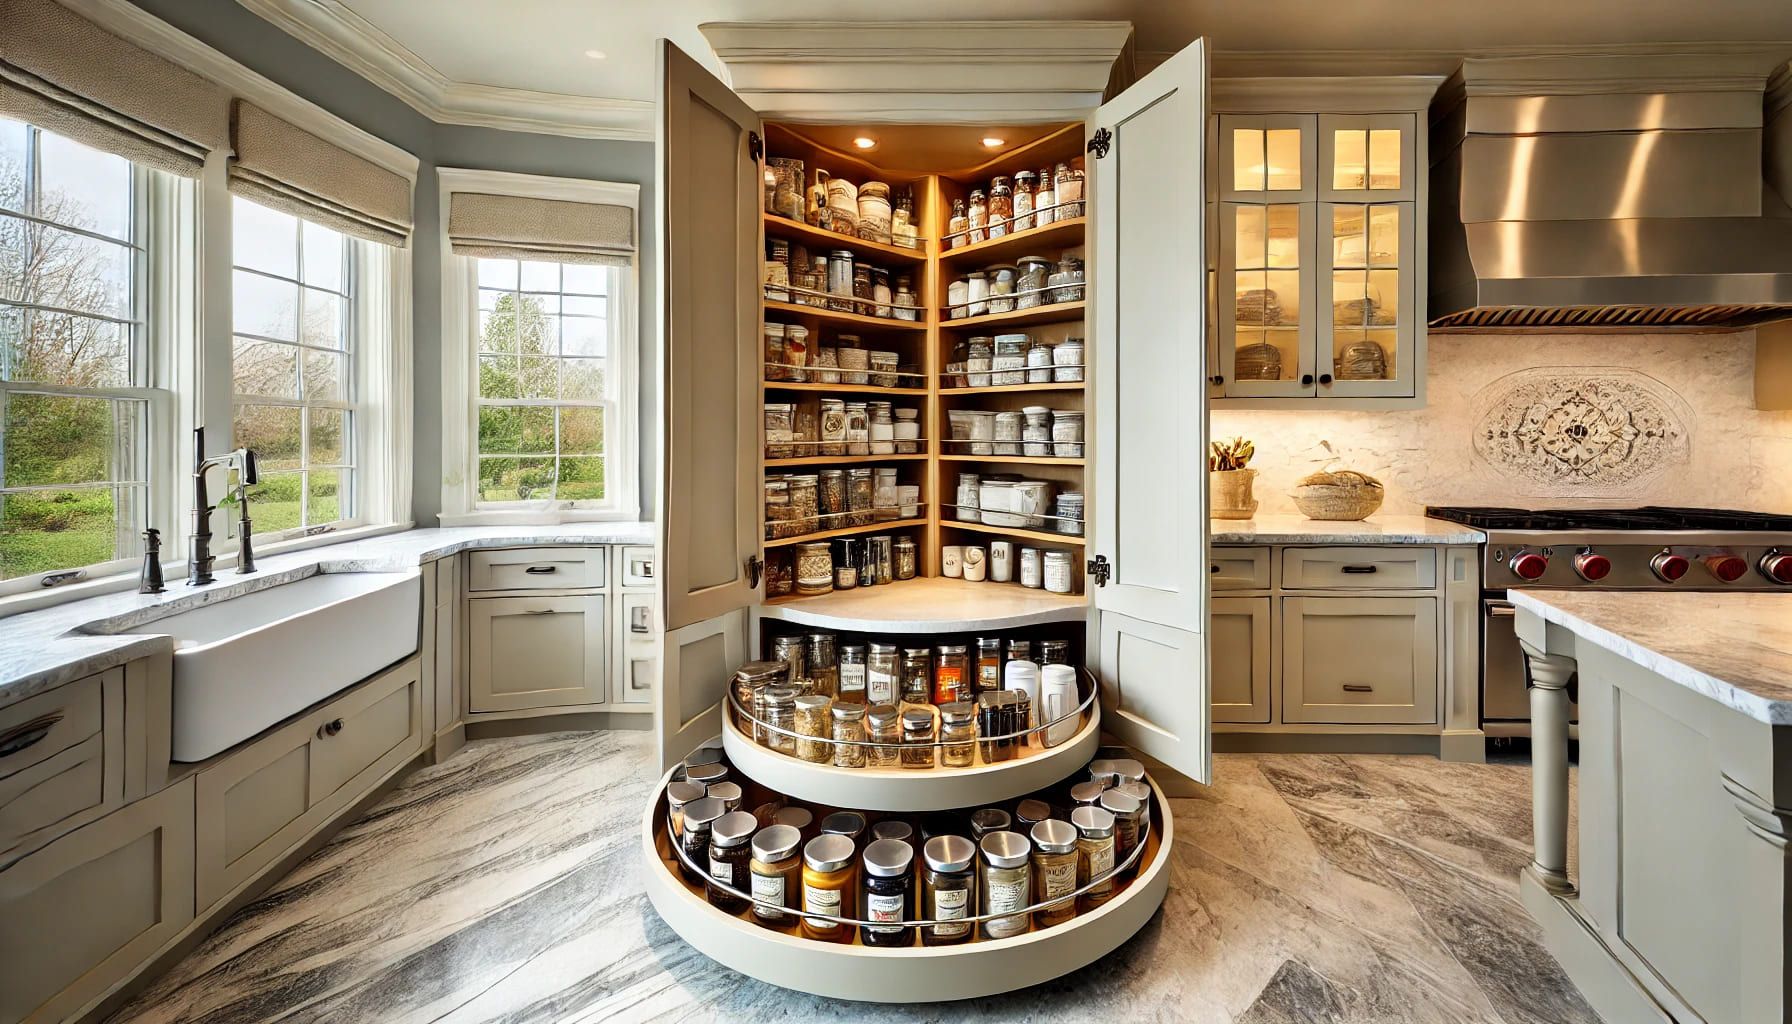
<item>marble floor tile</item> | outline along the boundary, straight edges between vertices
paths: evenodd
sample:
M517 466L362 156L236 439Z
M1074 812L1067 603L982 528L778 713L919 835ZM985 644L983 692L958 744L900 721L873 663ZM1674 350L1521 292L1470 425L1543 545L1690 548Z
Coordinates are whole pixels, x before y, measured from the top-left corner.
M475 742L445 763L417 772L159 979L113 1019L158 1024L342 1021L417 1024L776 1021L798 1024L842 1019L842 1003L782 991L719 967L684 943L661 922L643 894L637 811L657 781L645 733L586 733ZM1216 758L1216 785L1172 804L1177 826L1167 904L1139 935L1094 965L1048 984L996 997L946 1005L851 1005L854 1022L1157 1020L1201 1024L1578 1023L1595 1019L1537 941L1516 899L1515 871L1528 859L1528 779L1521 767L1448 765L1416 758L1225 755Z

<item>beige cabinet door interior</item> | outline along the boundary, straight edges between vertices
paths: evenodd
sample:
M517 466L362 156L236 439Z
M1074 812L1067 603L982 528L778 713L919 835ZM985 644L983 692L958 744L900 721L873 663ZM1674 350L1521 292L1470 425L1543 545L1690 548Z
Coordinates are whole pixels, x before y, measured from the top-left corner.
M601 704L607 701L605 596L599 595L479 598L468 600L469 656L469 706L473 713Z
M1103 727L1144 753L1200 782L1210 779L1211 751L1207 637L1206 355L1205 228L1206 55L1203 41L1196 41L1099 109L1088 126L1094 246L1095 519L1093 537L1097 665L1103 692Z
M662 763L668 766L721 730L721 699L737 662L714 657L718 647L738 654L744 647L749 607L757 600L760 550L757 436L760 317L759 284L763 255L760 225L762 127L754 110L670 42L660 41L661 115L657 152L661 270L661 364L665 417L660 502L664 650L664 670L655 714Z
M1271 597L1215 597L1210 600L1211 694L1214 721L1232 723L1268 723L1270 719L1271 659Z
M1421 724L1436 722L1439 651L1438 611L1436 598L1370 597L1295 597L1282 599L1283 675L1282 721L1290 723L1375 724Z

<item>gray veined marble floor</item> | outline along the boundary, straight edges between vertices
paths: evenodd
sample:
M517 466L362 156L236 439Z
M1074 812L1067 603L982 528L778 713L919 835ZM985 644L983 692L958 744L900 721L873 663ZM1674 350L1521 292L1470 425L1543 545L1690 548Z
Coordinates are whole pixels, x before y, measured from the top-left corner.
M442 765L421 771L201 946L113 1019L146 1022L411 1022L830 1021L845 1018L841 1004L780 991L718 967L680 941L657 917L641 890L637 822L654 777L644 734L593 733L476 742ZM1451 765L1423 757L1222 756L1217 759L1217 784L1198 799L1177 800L1172 884L1164 910L1133 940L1099 963L1049 985L969 1004L910 1007L852 1006L852 1020L1090 1020L1122 1010L1126 1021L1561 1024L1598 1020L1544 949L1517 899L1515 874L1528 859L1528 780L1524 767Z

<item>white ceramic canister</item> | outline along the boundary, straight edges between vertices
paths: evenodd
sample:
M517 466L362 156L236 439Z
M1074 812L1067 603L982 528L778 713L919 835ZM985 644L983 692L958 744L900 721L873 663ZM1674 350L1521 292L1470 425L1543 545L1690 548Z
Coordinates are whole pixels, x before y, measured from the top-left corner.
M833 217L832 230L840 234L856 235L858 212L858 189L854 183L838 177L830 177L826 183L828 204Z
M989 478L981 481L978 502L983 522L987 525L1011 528L1024 527L1025 519L1016 513L1016 481L1009 479Z
M1053 367L1052 375L1055 382L1079 382L1083 380L1084 343L1082 338L1068 338L1053 347L1051 351Z
M1039 704L1041 681L1040 666L1035 662L1024 660L1008 661L1003 669L1003 689L1021 691L1027 695L1029 709L1028 718L1028 728L1033 728L1038 724Z
M958 479L957 492L957 517L960 521L971 522L982 522L980 510L980 479L977 474L961 473Z
M962 546L954 545L946 545L941 548L941 574L947 578L963 578L963 558L964 550Z
M1016 525L1028 529L1041 529L1045 524L1045 517L1049 511L1051 486L1048 482L1036 480L1022 480L1014 483L1013 490L1012 508L1020 520Z
M1052 426L1052 434L1054 445L1054 455L1061 458L1079 458L1083 456L1084 450L1083 413L1079 411L1059 410L1054 412Z
M984 547L972 545L964 547L963 562L963 578L969 582L983 582L987 576L987 556Z
M1042 558L1042 570L1044 586L1047 591L1058 594L1070 594L1073 588L1073 563L1070 553L1065 551L1045 551Z
M1004 583L1013 582L1014 552L1012 541L996 541L989 544L989 579L994 582Z
M1019 581L1023 587L1038 589L1042 587L1042 568L1039 548L1021 547L1018 554Z
M1051 664L1042 667L1041 672L1038 711L1039 723L1044 726L1043 745L1053 747L1065 743L1075 735L1080 722L1074 714L1079 698L1075 669L1069 665Z

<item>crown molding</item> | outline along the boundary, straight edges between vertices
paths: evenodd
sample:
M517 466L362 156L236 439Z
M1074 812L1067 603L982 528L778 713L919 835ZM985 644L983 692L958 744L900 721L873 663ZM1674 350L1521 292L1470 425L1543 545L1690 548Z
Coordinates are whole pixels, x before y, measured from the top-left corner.
M1451 76L1472 60L1510 80L1525 77L1526 68L1546 82L1558 74L1583 82L1602 77L1613 91L1637 84L1659 84L1663 72L1691 86L1702 76L1723 83L1769 75L1792 54L1792 40L1603 44L1550 44L1527 46L1472 47L1461 50L1413 49L1385 50L1218 50L1212 57L1212 78L1333 77L1433 75ZM1156 52L1140 54L1141 65L1154 66L1170 55ZM1624 66L1650 70L1625 82Z
M830 21L710 22L698 27L728 70L733 90L764 117L795 120L876 123L987 123L998 120L1021 123L1081 120L1100 103L1133 32L1129 21L1016 21L852 22Z
M1298 112L1311 109L1317 96L1324 96L1324 110L1335 113L1367 113L1426 110L1445 79L1444 75L1333 76L1255 78L1244 77L1214 78L1210 81L1211 105L1216 112L1241 113Z
M413 51L336 0L236 0L243 7L382 88L436 123L585 138L651 142L654 136L655 108L651 101L604 98L496 87L451 81Z
M233 96L247 100L302 129L415 183L420 163L416 155L371 134L239 63L234 59L125 0L58 0L63 6L102 27L229 90Z

